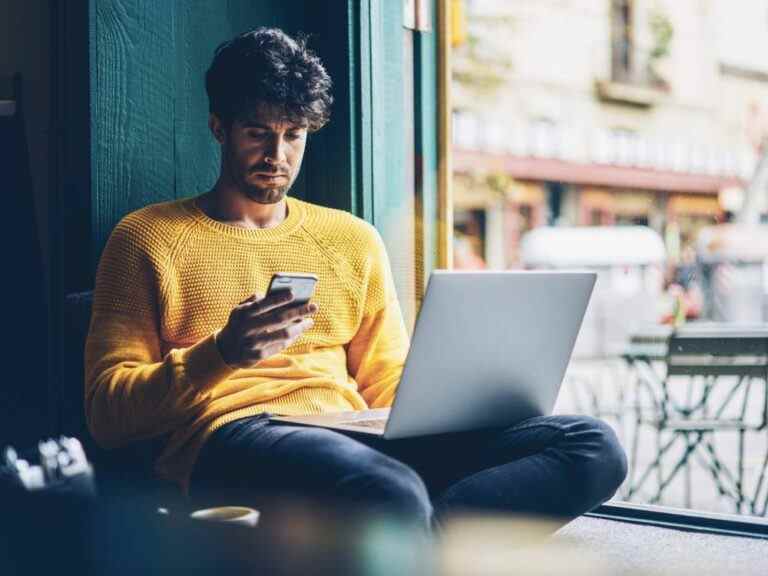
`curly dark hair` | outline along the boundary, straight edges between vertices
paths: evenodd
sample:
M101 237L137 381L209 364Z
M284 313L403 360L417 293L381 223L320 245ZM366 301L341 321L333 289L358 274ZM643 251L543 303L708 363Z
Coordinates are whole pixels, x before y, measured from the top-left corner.
M262 27L239 35L217 47L213 60L205 76L206 91L208 95L210 112L216 114L225 125L230 126L233 121L246 119L259 102L281 107L289 121L307 125L309 131L316 131L328 122L333 99L331 93L332 82L320 60L306 45L306 38L301 37L294 39L279 29Z

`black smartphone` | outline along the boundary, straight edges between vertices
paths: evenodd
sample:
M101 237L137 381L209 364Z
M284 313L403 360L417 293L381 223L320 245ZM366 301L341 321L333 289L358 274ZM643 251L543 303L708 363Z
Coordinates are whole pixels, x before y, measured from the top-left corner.
M312 296L318 279L316 275L304 273L284 273L276 273L272 276L267 293L268 295L280 290L292 290L294 298L288 305L299 305L307 303Z

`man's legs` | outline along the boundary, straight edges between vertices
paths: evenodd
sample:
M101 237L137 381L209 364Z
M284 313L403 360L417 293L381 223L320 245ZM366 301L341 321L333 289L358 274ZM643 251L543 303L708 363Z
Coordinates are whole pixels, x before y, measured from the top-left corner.
M430 492L436 516L440 517L455 510L478 510L540 515L570 519L594 508L612 496L626 476L626 457L612 429L600 420L585 416L550 416L533 418L508 428L427 437L382 443L379 447L387 453L413 467L424 480Z
M370 509L402 514L428 528L432 517L432 506L424 483L412 468L346 435L322 428L273 425L263 415L235 421L215 431L202 448L190 480L190 496L196 504L217 505L238 503L267 508L275 497L285 496L360 505Z
M237 501L243 502L280 493L324 499L340 499L355 504L401 512L429 524L433 505L438 519L454 510L466 509L543 515L570 519L584 513L610 498L626 476L626 458L612 430L601 421L581 416L536 417L505 429L449 434L391 441L359 435L358 439L324 429L269 425L264 417L239 420L216 431L204 446L191 479L191 496L210 493L223 495L221 503Z

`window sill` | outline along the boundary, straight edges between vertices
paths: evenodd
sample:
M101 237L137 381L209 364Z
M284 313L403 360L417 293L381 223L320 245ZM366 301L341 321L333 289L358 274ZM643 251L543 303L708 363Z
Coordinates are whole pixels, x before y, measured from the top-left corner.
M594 517L686 531L764 539L768 539L768 519L755 517L697 511L670 507L647 505L615 501L610 501L587 514Z

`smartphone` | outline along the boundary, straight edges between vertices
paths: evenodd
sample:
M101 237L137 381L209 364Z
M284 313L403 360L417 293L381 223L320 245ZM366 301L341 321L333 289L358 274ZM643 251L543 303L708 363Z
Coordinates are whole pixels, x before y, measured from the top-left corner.
M272 276L267 293L268 295L280 290L284 290L288 289L292 290L294 298L288 305L299 305L307 303L312 296L318 279L316 275L303 273L284 273L276 273Z

